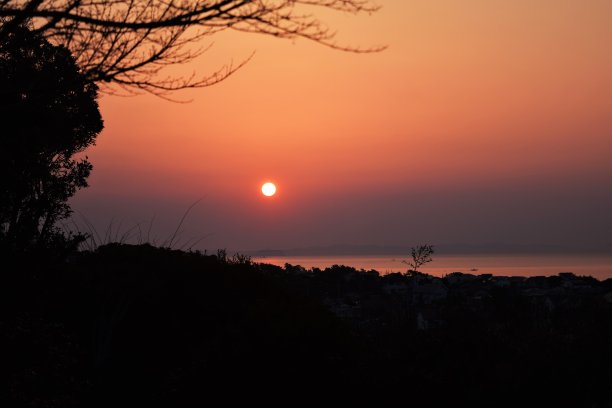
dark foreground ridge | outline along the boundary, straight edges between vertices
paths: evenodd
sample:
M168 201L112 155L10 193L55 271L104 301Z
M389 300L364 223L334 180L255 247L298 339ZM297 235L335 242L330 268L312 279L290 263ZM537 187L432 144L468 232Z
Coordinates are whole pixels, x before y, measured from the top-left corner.
M7 407L172 406L228 405L239 400L292 406L307 402L323 404L373 401L379 406L433 406L443 404L458 406L537 406L612 407L612 280L600 281L567 273L549 277L518 278L454 273L441 279L420 273L380 275L375 271L360 271L344 266L307 270L299 266L280 267L252 263L248 257L193 253L150 247L111 244L92 252L77 254L65 262L43 263L28 258L7 266L1 291L0 338L1 383L0 404Z

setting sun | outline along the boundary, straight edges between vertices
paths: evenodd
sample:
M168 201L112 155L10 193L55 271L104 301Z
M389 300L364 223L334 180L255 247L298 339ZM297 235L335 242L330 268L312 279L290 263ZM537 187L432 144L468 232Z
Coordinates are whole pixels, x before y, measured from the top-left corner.
M276 192L277 188L276 188L275 184L274 184L270 182L266 182L266 183L262 185L261 190L262 194L268 197L270 197L276 194Z

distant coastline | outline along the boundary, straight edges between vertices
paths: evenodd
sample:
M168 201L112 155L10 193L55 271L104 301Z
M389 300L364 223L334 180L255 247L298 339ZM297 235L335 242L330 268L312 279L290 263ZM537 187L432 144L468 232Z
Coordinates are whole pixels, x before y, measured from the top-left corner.
M546 254L434 254L433 261L422 267L422 271L434 276L441 277L454 272L469 273L485 273L497 276L552 276L565 272L571 272L581 276L591 276L601 279L612 278L612 254L558 254L550 253ZM341 265L354 268L358 270L374 270L383 275L398 272L407 272L408 266L401 261L408 259L408 253L377 255L287 255L280 251L272 251L257 255L251 255L252 260L259 263L266 263L282 267L286 264L303 267L307 269L316 268L323 269L336 265Z

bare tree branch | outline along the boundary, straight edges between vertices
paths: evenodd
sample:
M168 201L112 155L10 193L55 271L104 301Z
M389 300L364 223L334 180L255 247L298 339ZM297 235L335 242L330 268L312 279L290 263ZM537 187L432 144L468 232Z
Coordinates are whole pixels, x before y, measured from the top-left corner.
M258 33L287 39L304 38L340 50L354 52L376 52L385 48L380 46L363 48L341 45L334 41L335 33L311 12L319 8L354 14L376 12L379 8L370 0L0 0L0 39L18 25L27 21L33 29L41 33L52 43L64 45L71 51L83 73L91 80L100 83L104 92L131 94L143 91L166 97L174 90L210 86L226 78L247 62L249 58L236 65L229 64L208 75L173 78L161 76L161 72L166 66L186 63L203 54L209 48L197 46L203 38L228 29L249 33Z

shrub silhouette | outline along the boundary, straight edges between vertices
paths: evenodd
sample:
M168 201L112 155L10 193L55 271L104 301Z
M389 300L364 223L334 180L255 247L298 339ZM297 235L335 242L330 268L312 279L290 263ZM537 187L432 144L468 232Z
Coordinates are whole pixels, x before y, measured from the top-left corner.
M67 201L79 189L87 186L86 180L93 167L87 159L74 157L93 143L104 126L97 105L97 87L82 75L76 65L74 59L66 48L52 45L37 33L23 25L2 37L0 44L0 121L2 128L0 139L0 242L14 249L21 249L50 244L64 236L54 227L57 221L67 217L71 212Z
M409 272L416 273L421 266L432 261L432 256L434 252L434 246L426 244L411 248L411 255L412 261L402 261L410 267Z

